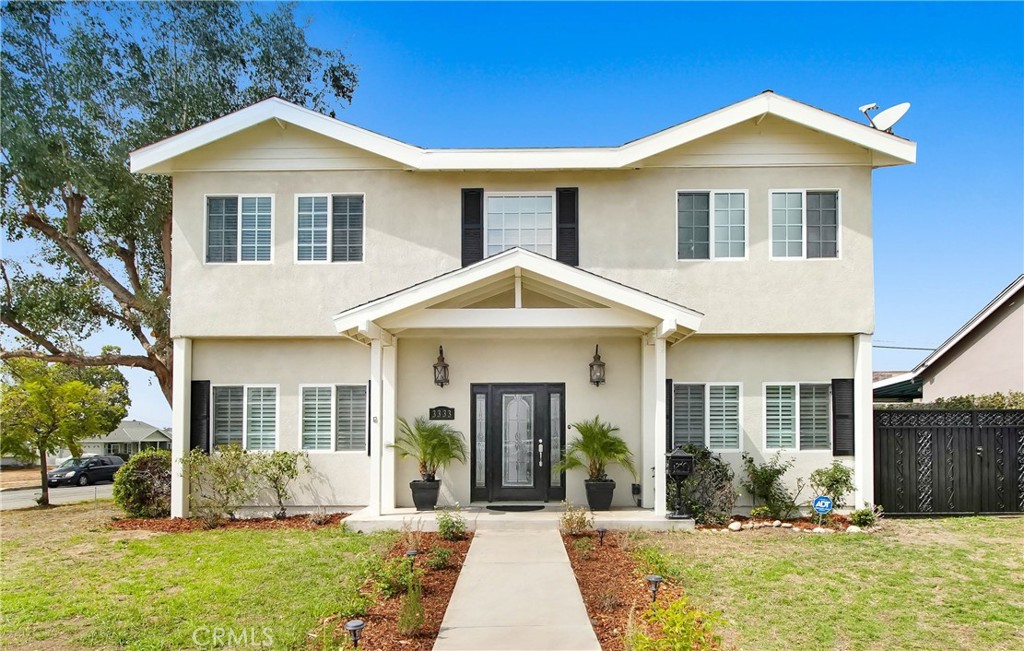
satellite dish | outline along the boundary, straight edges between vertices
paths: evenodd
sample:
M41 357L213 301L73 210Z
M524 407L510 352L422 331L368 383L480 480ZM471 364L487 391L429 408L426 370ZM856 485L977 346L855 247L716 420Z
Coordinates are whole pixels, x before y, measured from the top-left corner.
M873 119L869 118L874 128L888 133L892 133L892 128L907 112L911 106L909 102L905 102L889 108L877 114Z

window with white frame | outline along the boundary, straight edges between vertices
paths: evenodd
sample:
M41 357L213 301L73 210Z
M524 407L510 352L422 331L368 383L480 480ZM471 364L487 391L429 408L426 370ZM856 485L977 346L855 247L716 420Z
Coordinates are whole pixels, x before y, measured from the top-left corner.
M838 258L839 206L838 191L784 191L772 193L771 206L772 257L779 258L791 257L800 258Z
M487 194L485 214L485 248L486 256L491 256L511 248L518 247L553 258L555 249L554 208L554 195L549 193L519 194Z
M271 261L272 239L272 222L273 202L271 196L207 196L207 218L206 261L212 263L257 262Z
M242 386L214 386L212 390L213 408L213 441L214 447L231 444L238 445L248 450L272 450L276 449L277 431L277 388L264 386Z
M673 384L673 446L700 445L713 450L735 451L740 449L741 434L740 415L740 388L738 384Z
M296 259L301 262L329 261L336 262L358 262L363 261L364 199L361 195L305 195L297 197L296 214Z
M677 193L677 258L681 260L706 259L743 258L746 254L746 194L741 192L705 191L683 191Z
M771 384L765 386L765 444L767 449L822 450L831 449L830 384Z
M301 446L303 450L318 451L365 451L367 430L367 393L365 385L334 385L332 386L305 386L301 390L302 403Z

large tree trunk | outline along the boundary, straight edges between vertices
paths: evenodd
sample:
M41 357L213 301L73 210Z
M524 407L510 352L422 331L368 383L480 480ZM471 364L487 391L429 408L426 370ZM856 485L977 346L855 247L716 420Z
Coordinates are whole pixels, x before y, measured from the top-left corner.
M44 446L40 446L39 448L40 469L41 477L41 495L38 500L38 504L45 507L50 505L49 498L47 470L47 453Z

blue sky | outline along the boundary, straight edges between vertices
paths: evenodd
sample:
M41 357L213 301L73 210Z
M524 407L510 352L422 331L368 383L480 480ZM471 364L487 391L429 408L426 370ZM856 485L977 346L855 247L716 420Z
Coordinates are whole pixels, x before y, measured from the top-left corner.
M875 101L884 108L908 100L913 108L894 130L918 143L918 165L876 171L874 177L876 344L934 348L1024 270L1024 3L717 3L632 3L380 4L318 2L300 4L299 14L312 20L310 39L319 46L342 48L361 71L353 106L339 113L339 118L412 144L434 147L617 145L684 121L768 89L859 121L858 106ZM140 373L131 373L134 417L169 426L171 416L158 390ZM923 358L926 352L875 349L875 369L907 369Z

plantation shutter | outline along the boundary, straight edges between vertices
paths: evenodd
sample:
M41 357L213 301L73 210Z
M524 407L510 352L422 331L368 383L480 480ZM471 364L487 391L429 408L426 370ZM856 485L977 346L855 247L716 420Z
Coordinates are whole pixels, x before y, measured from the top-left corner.
M238 253L238 197L208 197L207 202L207 236L206 261L211 263L230 262L236 262Z
M680 384L674 386L673 427L672 448L690 445L705 446L705 434L704 427L705 421L704 384Z
M243 439L243 407L244 395L242 386L221 386L212 388L213 402L213 426L212 447L230 444L242 445Z
M467 266L483 259L484 255L484 238L483 227L484 193L483 189L462 189L462 267Z
M829 449L831 444L829 433L830 420L829 415L829 384L801 384L800 389L800 450L818 449L825 450Z
M363 222L364 202L362 196L333 195L332 200L332 262L357 262L363 260Z
M556 221L557 225L556 244L556 260L577 267L579 263L578 238L578 188L556 188Z
M190 427L189 434L190 438L189 449L199 449L206 453L210 453L210 381L191 381L190 411Z
M766 402L766 447L770 449L777 449L781 448L792 449L796 447L797 395L797 388L793 385L770 385L765 388Z
M250 387L247 391L247 434L246 447L250 450L274 450L276 445L277 401L276 387Z
M739 419L739 387L735 385L714 385L709 387L709 396L708 405L709 417L708 448L716 450L730 450L739 449L740 424Z
M331 387L327 386L302 388L302 421L301 444L303 450L331 450Z
M363 451L366 447L366 429L367 425L366 410L366 403L367 391L365 386L336 386L336 451Z
M832 379L832 386L833 456L851 456L855 453L854 440L854 379Z
M665 400L666 410L666 451L670 451L674 449L673 442L673 398L674 392L672 379L666 379L666 386Z

